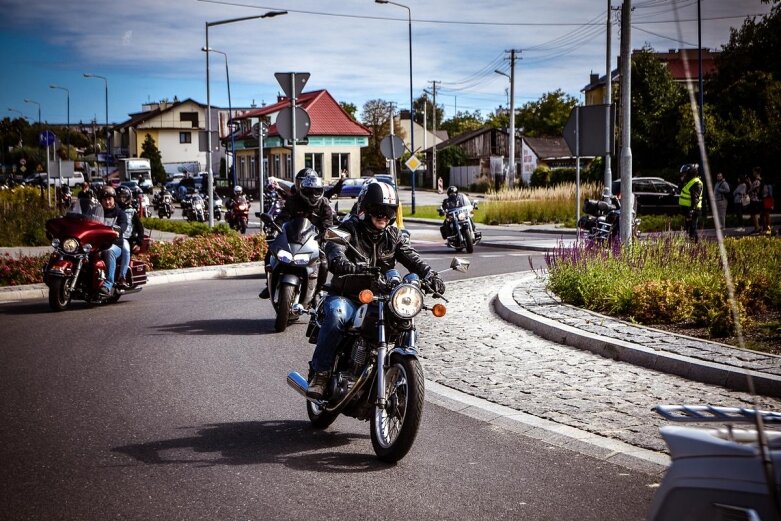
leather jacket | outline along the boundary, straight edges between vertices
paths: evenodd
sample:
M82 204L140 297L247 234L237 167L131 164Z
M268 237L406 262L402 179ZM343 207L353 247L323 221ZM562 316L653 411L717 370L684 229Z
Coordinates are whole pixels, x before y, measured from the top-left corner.
M460 207L472 205L467 197L459 192L454 199L449 197L444 199L442 204L442 208L447 211L448 210Z
M306 217L312 222L322 235L325 229L333 226L333 212L327 199L321 198L313 208L309 202L304 199L298 194L295 194L286 200L284 207L274 221L280 225L296 217Z
M364 256L369 266L379 267L381 272L395 268L397 261L409 270L423 278L431 271L430 267L409 244L398 228L389 226L381 232L368 229L358 218L354 217L342 223L338 228L350 234L350 244ZM331 282L331 293L355 298L360 291L371 287L372 276L354 276L361 271L356 264L364 261L350 249L327 241L325 251L329 264L329 269L334 275Z

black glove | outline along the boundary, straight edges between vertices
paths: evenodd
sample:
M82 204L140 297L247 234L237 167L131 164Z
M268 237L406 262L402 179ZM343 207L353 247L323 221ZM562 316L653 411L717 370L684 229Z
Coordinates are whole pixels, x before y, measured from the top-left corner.
M446 288L444 282L435 271L430 271L424 279L435 293L442 295L444 294Z

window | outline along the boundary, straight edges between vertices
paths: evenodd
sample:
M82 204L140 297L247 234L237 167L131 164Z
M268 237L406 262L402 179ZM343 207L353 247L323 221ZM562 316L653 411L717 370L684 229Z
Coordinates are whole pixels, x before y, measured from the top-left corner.
M179 140L180 144L187 144L192 143L192 133L190 132L180 132L179 135Z
M192 127L193 128L198 128L199 123L198 112L180 112L180 122L190 122Z
M306 153L304 163L305 168L312 168L322 176L323 174L323 153Z
M331 177L335 178L338 177L341 171L346 170L349 174L349 161L350 157L349 154L343 153L331 153Z

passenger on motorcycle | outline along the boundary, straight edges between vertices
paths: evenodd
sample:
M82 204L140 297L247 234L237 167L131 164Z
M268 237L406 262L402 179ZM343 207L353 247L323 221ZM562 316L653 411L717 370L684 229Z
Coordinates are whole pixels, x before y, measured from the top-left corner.
M139 213L133 206L133 195L129 188L125 187L120 187L118 191L118 200L120 208L125 212L129 224L123 235L123 240L122 253L120 259L120 277L116 284L120 287L128 287L126 280L128 277L128 271L130 263L131 251L139 251L143 242L144 236L144 227Z
M111 295L115 277L117 258L121 256L124 239L124 235L129 225L126 214L116 203L116 191L112 186L103 187L100 193L100 203L103 208L104 225L116 228L119 234L114 244L104 252L106 263L106 278L100 289L101 294L108 296Z
M276 224L280 226L291 219L299 217L306 217L318 229L318 233L322 235L326 229L333 226L333 211L327 199L323 195L324 191L322 180L313 169L306 168L297 173L296 180L299 187L297 191L286 200L285 205L275 220ZM318 276L318 288L323 285L327 277L328 266L324 255L321 250L321 259ZM271 297L267 286L258 296L264 299ZM270 252L266 252L265 261L267 272L270 268Z
M367 264L352 250L329 242L325 247L330 269L333 274L330 293L323 303L323 320L310 366L310 375L307 396L314 399L322 398L334 361L335 354L340 340L358 307L355 301L360 291L369 287L373 279L371 275L393 269L398 261L410 271L427 280L438 294L443 294L445 290L444 282L404 239L400 229L391 226L395 220L398 203L396 193L392 186L382 182L376 182L369 185L361 201L358 216L341 224L338 228L350 234L350 244L366 258Z

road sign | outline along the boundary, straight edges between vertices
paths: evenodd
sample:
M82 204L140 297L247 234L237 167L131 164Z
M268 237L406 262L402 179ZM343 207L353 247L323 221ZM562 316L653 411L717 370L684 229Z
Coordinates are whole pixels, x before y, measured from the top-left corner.
M53 145L55 144L56 138L55 134L51 130L46 130L39 133L39 144L43 147Z
M294 138L293 133L292 115L293 111L291 107L285 107L279 111L276 122L278 134L284 139L292 140ZM295 109L295 130L296 134L295 139L300 140L307 136L310 128L311 122L309 115L303 108L297 106Z
M404 151L404 143L397 135L389 135L381 140L380 147L381 151L385 158L390 159L399 159Z
M310 73L275 73L275 77L284 91L285 95L289 98L298 97L301 93L310 76ZM293 76L295 76L295 83L292 82Z
M418 160L416 156L412 155L405 164L410 171L414 172L420 167L422 163Z
M608 135L612 138L614 134L614 122L615 110L610 110L610 130L606 131L606 121L609 105L590 105L574 107L563 131L563 136L572 154L578 154L582 156L599 156L614 152L614 139L606 139Z

